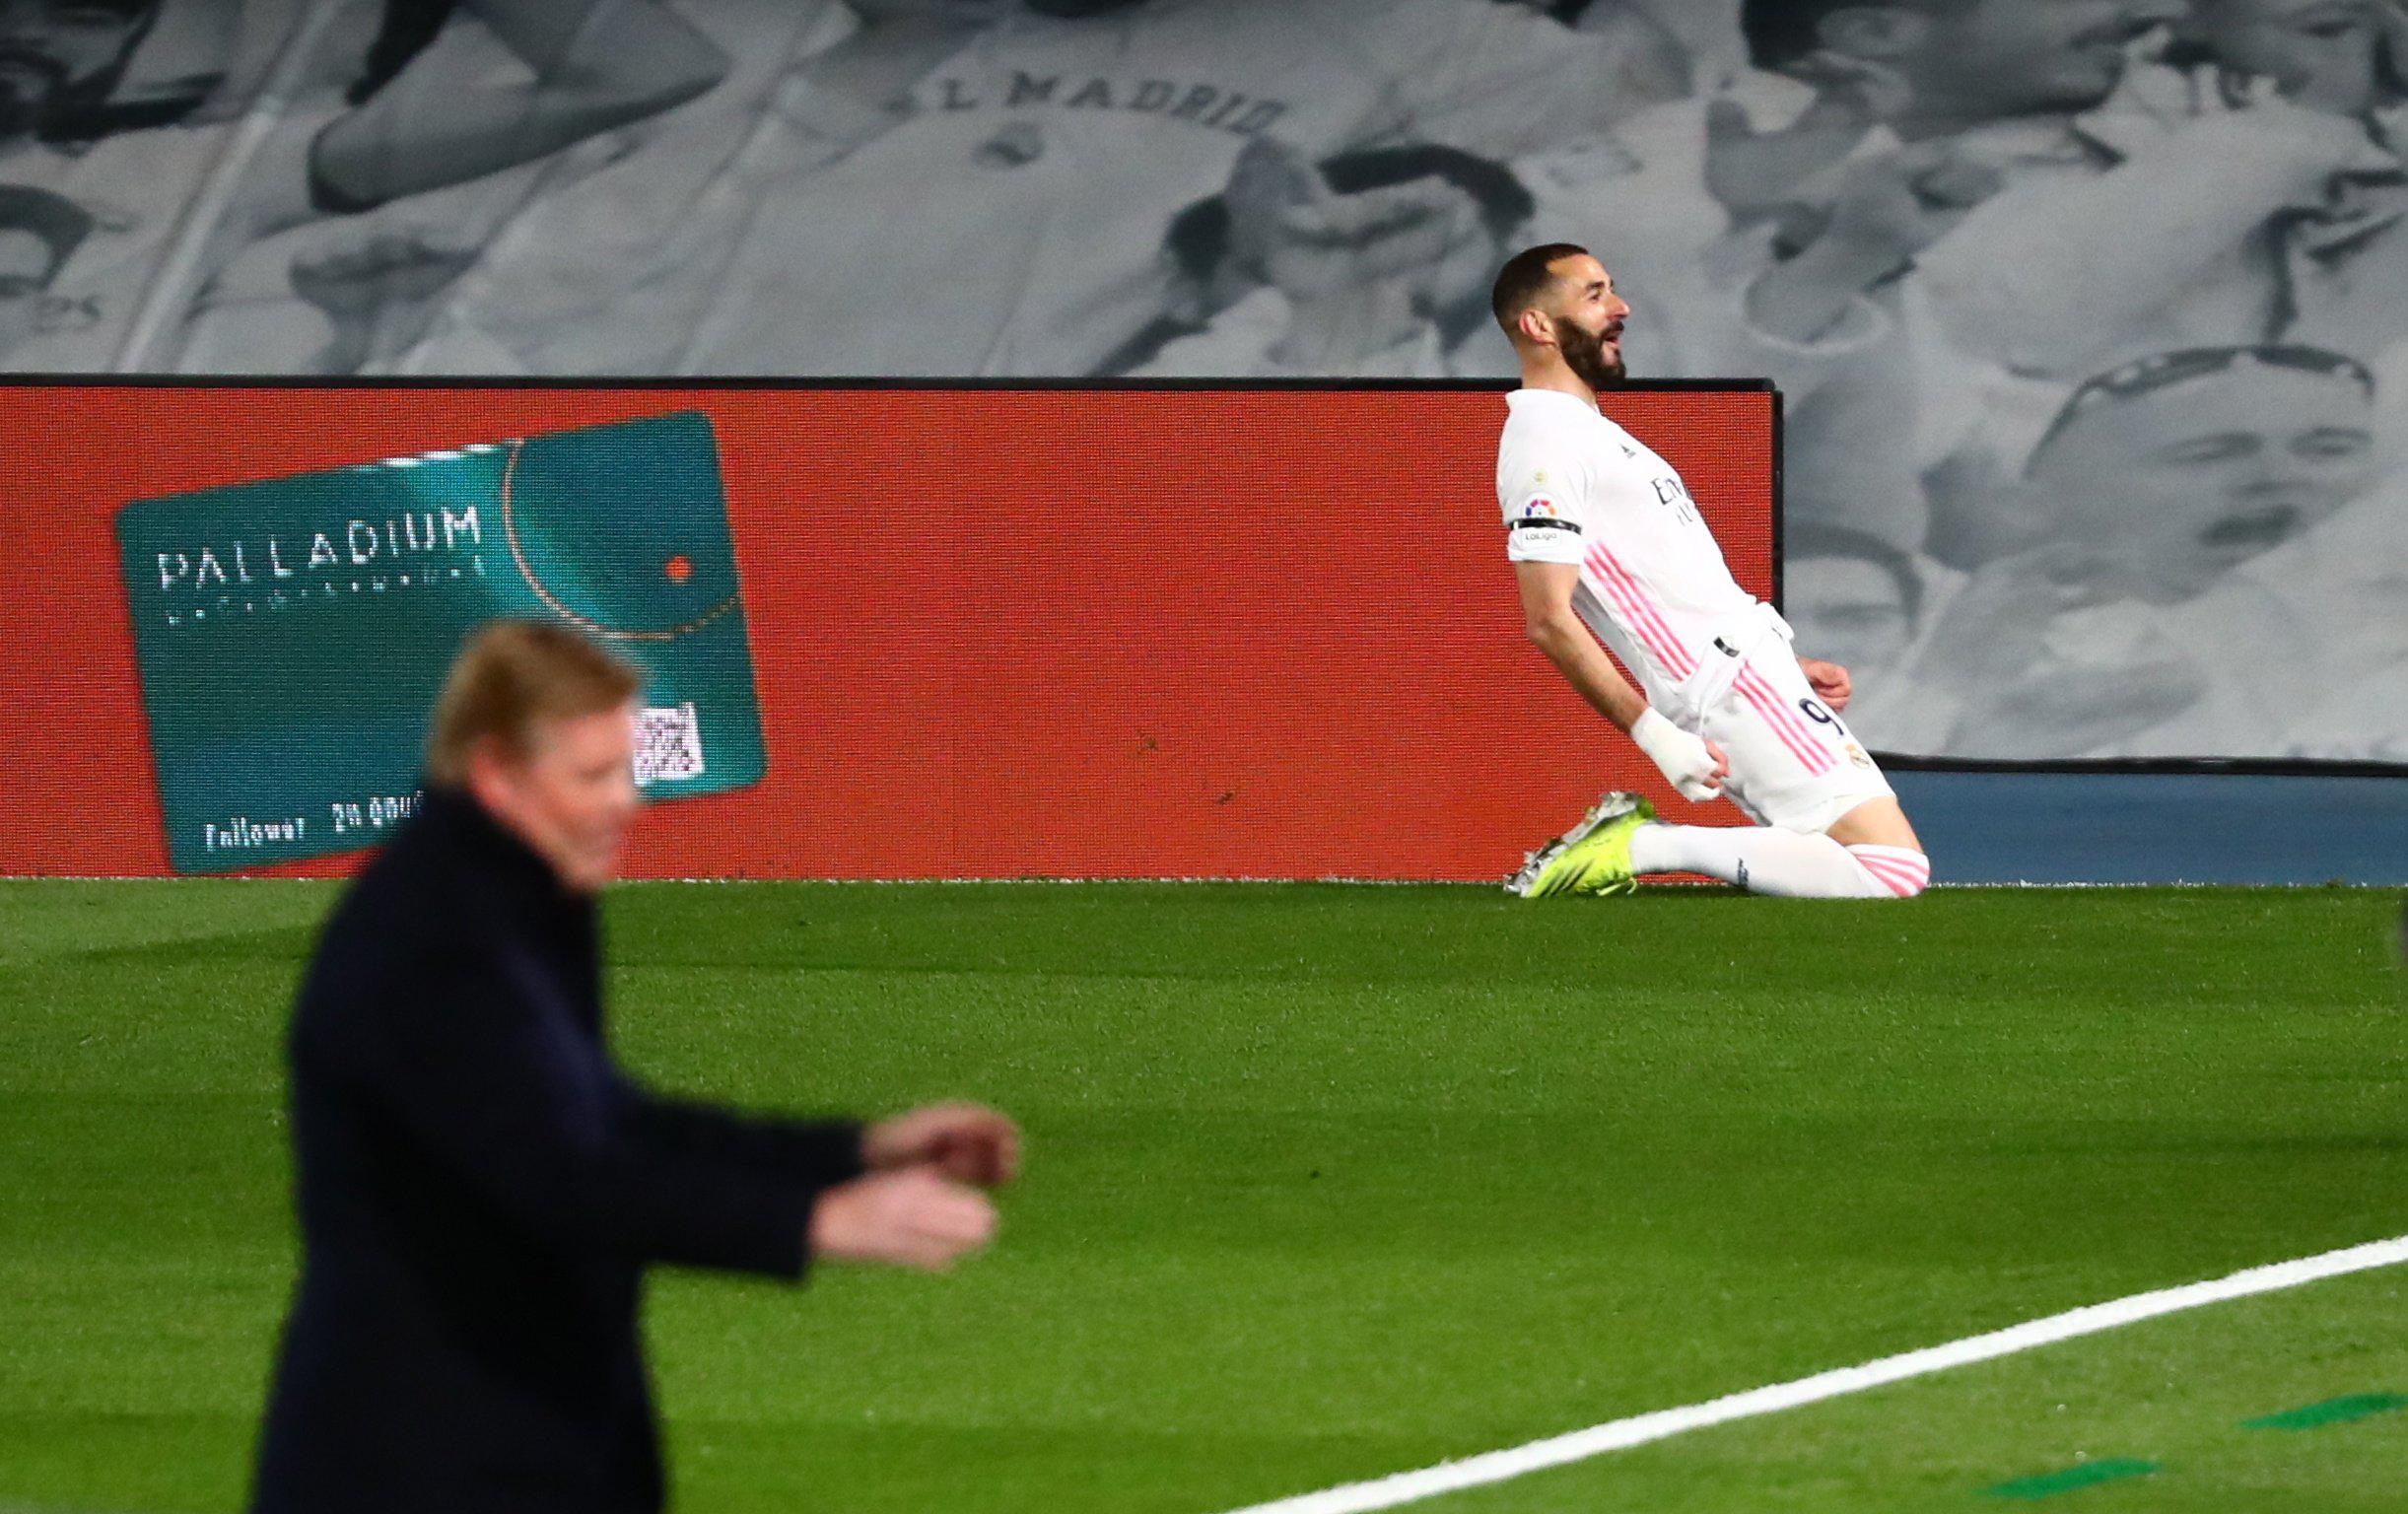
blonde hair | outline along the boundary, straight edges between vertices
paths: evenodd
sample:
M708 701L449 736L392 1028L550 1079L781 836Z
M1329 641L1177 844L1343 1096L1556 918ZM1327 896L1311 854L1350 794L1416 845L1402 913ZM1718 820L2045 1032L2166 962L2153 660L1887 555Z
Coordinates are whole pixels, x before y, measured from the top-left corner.
M463 645L450 667L435 707L426 749L426 774L431 783L454 787L464 782L469 754L481 741L494 740L514 756L525 754L536 723L595 714L623 706L636 697L641 681L632 666L573 629L552 622L501 619L479 630Z

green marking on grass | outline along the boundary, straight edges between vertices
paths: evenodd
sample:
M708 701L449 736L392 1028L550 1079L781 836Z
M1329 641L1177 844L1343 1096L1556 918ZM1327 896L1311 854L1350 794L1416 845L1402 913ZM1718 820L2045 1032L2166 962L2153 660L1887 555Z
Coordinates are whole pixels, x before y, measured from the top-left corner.
M2048 1474L2004 1482L1984 1490L1988 1496L2029 1501L2043 1499L2108 1482L2150 1476L2160 1471L2158 1464L2141 1460L2120 1459L2090 1463Z
M2245 1428L2293 1431L2312 1429L2352 1421L2408 1409L2408 1396L2384 1393L2373 1393L2347 1396L2241 1422Z

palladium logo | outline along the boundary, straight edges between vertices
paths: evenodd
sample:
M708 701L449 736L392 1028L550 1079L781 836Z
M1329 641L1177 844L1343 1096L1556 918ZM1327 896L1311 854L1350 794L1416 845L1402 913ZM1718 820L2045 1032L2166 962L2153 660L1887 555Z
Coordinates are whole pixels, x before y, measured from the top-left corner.
M231 619L374 594L473 584L486 578L487 511L471 498L369 511L331 509L314 520L307 510L245 535L157 543L149 554L158 614L169 628ZM498 464L499 445L479 445L364 464L342 471L401 480L417 469L475 458Z
M449 507L376 520L352 517L303 534L277 534L156 552L157 583L169 626L206 618L210 609L281 609L311 593L325 597L423 586L483 576L484 527L477 505Z

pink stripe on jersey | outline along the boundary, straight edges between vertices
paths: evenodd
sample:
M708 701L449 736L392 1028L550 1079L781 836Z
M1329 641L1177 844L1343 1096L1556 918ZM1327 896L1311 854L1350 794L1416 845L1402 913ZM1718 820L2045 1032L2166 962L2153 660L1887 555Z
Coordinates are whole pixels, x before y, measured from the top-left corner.
M1672 662L1669 651L1656 640L1619 582L1610 575L1601 562L1592 556L1587 564L1599 579L1601 587L1623 622L1655 658L1671 668Z
M1811 775L1821 775L1833 767L1836 760L1807 733L1797 717L1789 715L1779 696L1752 668L1743 670L1736 681L1738 690L1755 709Z
M1592 563L1600 569L1601 575L1617 579L1635 604L1638 612L1675 655L1668 661L1679 677L1686 677L1696 670L1695 659L1669 626L1632 574L1602 543L1593 548Z
M1697 660L1670 625L1659 605L1649 597L1637 579L1608 552L1606 558L1613 571L1620 577L1646 616L1672 649L1682 676L1686 677L1696 670Z
M1634 584L1620 574L1601 548L1590 555L1589 565L1597 574L1608 594L1627 622L1631 631L1675 677L1686 677L1695 664L1686 659L1686 651L1648 608Z
M1836 765L1836 756L1830 751L1828 740L1806 722L1802 715L1756 670L1750 666L1744 675L1753 679L1756 687L1771 704L1793 734L1816 752L1823 770Z
M1677 664L1669 647L1656 635L1653 627L1629 591L1626 582L1613 572L1600 552L1592 551L1587 560L1587 566L1597 579L1626 627L1668 670L1676 669Z
M1756 712L1776 737L1812 775L1823 771L1816 765L1816 753L1789 733L1765 699L1743 681L1737 686L1742 696Z

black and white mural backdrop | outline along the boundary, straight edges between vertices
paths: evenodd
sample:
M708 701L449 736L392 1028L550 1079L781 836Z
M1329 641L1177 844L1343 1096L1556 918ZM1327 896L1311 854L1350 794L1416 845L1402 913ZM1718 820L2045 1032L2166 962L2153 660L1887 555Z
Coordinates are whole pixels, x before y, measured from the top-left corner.
M2408 761L2408 482L2398 414L2408 393L2408 13L2397 0L0 0L0 367L48 374L1509 377L1512 359L1483 309L1491 271L1518 244L1563 238L1597 249L1635 308L1625 352L1641 376L1772 376L1788 394L1788 611L1803 644L1857 670L1859 732L1888 752L1994 759L2206 757Z

